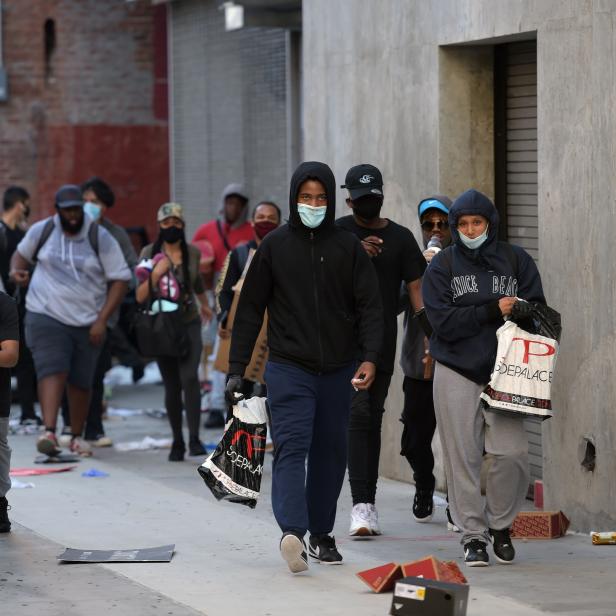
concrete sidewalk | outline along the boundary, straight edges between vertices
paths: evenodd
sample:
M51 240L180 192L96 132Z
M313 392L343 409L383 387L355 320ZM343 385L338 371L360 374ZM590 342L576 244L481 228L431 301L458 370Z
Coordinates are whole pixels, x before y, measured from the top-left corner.
M494 565L484 569L467 569L462 562L459 536L446 531L444 509L438 508L433 523L421 525L411 520L412 485L382 479L377 497L384 536L360 541L347 538L350 497L347 484L340 500L335 536L346 563L339 567L311 566L309 572L292 577L277 551L280 534L272 515L269 494L270 463L269 455L261 500L255 510L228 503L216 503L195 470L201 459L188 459L183 463L167 463L167 451L122 452L97 449L95 458L81 461L75 471L20 479L36 484L34 489L13 490L8 494L15 533L0 538L0 591L7 614L59 616L114 614L234 615L291 616L307 614L369 616L386 615L390 608L391 594L375 595L354 575L358 571L390 561L405 562L430 554L459 562L471 586L469 616L530 616L547 613L586 616L610 616L616 613L616 591L612 582L616 548L592 546L588 537L572 535L553 541L516 542L518 557L515 566ZM155 546L175 542L176 552L170 564L58 565L54 558L65 547L96 549L122 549ZM115 443L151 436L159 439L170 435L166 420L142 415L123 419L113 417L105 425ZM117 387L112 405L127 408L161 407L162 386ZM12 436L13 467L33 466L35 436ZM80 474L93 467L108 473L108 478L84 478ZM206 431L204 441L216 442L220 432Z

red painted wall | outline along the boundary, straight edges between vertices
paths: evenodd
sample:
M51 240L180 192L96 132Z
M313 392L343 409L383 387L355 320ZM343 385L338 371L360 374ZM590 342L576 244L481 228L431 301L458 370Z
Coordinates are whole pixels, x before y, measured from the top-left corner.
M153 7L148 0L129 2L122 0L3 0L3 31L4 64L9 78L9 100L0 104L0 192L10 184L23 185L32 194L32 222L53 211L53 196L59 186L66 183L80 183L95 174L109 182L117 196L117 204L109 214L113 220L126 226L146 225L151 235L156 231L155 214L159 205L169 199L169 175L167 85L166 11L165 5ZM44 23L49 19L55 21L56 43L52 55L45 61Z

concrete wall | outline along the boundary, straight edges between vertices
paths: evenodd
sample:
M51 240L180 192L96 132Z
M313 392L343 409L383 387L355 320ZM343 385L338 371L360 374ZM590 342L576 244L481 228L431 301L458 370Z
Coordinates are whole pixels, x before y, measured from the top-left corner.
M173 197L185 206L190 234L200 224L217 216L222 189L231 182L243 182L253 205L259 200L270 199L278 203L285 212L288 208L287 130L287 35L284 30L250 29L225 32L224 15L215 0L182 0L170 4L172 105Z
M614 468L616 440L615 343L616 267L608 249L616 232L614 153L616 139L615 88L615 35L616 3L612 0L442 0L430 2L351 0L303 0L305 157L328 161L340 179L352 163L371 162L383 169L386 199L384 213L418 233L415 205L423 196L436 190L454 196L472 185L494 195L491 45L536 36L538 49L539 202L539 265L549 303L563 313L564 332L554 388L555 418L543 424L546 507L564 509L576 529L613 528L616 523L616 475ZM392 477L411 478L398 453L402 399L399 370L393 381L387 405L381 472ZM596 446L596 469L590 473L580 463L587 438Z

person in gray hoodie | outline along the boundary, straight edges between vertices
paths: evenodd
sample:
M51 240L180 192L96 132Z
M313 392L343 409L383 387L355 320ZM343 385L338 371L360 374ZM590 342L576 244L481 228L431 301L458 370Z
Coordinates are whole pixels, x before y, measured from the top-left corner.
M433 494L435 487L435 478L433 474L434 458L431 445L436 427L436 423L432 392L433 366L428 347L428 341L418 320L406 303L405 307L403 341L400 362L404 375L403 387L404 395L404 406L401 418L404 427L401 439L401 455L407 458L412 470L416 489L412 509L413 518L418 522L429 522L433 514ZM448 212L452 202L447 196L435 195L422 200L418 205L418 214L422 230L424 257L428 263L438 251L451 243L451 236L448 223ZM408 294L402 292L401 297L408 300Z

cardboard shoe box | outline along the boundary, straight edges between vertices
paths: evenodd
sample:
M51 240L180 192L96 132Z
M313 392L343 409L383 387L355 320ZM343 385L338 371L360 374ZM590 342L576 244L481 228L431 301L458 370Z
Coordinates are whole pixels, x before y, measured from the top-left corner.
M540 539L550 539L560 537L565 535L569 526L570 522L566 516L560 511L525 511L518 514L511 528L511 538L517 538Z
M421 559L400 565L403 577L421 577L446 582L460 584L467 584L467 581L455 561L441 561L433 556L428 556Z
M455 584L417 577L406 577L396 582L389 615L396 616L466 616L469 590L469 585Z

